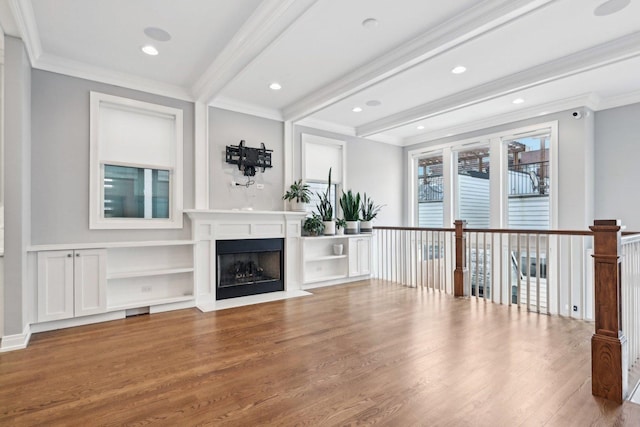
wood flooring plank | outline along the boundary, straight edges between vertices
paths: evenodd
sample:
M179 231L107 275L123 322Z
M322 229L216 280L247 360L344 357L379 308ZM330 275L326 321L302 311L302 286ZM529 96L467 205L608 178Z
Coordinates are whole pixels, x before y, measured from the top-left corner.
M22 426L97 425L333 426L354 425L413 426L553 426L640 425L640 406L628 403L619 406L590 395L590 339L594 329L591 323L531 313L513 306L503 306L476 299L455 299L442 293L371 280L315 290L311 296L207 313L192 309L141 316L34 335L28 349L0 354L0 425Z

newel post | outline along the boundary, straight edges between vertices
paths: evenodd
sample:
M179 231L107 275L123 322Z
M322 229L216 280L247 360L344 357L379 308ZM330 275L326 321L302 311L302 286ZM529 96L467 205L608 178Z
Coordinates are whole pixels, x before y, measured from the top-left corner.
M465 286L468 270L466 263L466 237L463 229L466 227L466 221L462 220L454 220L455 230L455 250L456 258L454 274L454 296L459 297L465 296Z
M591 343L592 355L592 395L604 398L621 403L627 394L628 388L627 374L628 362L627 341L621 330L621 305L620 296L621 274L621 231L620 220L596 220L591 228L594 234L594 247L595 327L595 333L592 337Z

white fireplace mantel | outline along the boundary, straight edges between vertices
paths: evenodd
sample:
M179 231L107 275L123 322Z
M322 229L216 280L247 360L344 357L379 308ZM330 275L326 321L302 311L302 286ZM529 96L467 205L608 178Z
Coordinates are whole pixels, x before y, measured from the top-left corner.
M194 242L194 275L196 294L196 305L203 311L207 311L309 294L301 290L302 276L301 269L302 263L301 254L302 250L301 235L302 221L307 214L303 212L278 211L227 210L184 210L192 222L192 234ZM285 247L285 291L216 301L216 240L241 239L258 239L260 238L283 238Z

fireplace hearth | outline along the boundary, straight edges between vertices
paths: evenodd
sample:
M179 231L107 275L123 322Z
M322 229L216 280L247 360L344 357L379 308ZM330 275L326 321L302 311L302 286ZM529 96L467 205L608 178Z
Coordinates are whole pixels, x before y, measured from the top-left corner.
M259 294L284 290L284 239L270 239L216 240L217 265L216 278L217 284L216 299L220 300L242 296Z

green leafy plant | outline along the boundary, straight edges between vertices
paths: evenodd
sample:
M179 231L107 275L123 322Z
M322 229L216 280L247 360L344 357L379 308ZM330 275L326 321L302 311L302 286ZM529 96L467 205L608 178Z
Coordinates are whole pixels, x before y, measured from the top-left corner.
M342 229L346 228L346 220L342 218L338 218L340 219L336 219L336 228L340 229L341 227Z
M381 209L385 205L376 205L373 200L368 197L365 192L362 199L361 208L361 215L363 221L372 221L377 215Z
M322 234L324 227L321 217L317 214L313 212L312 216L306 218L304 223L303 228L305 232L310 235L315 236Z
M359 221L360 206L361 198L360 193L353 194L351 190L348 190L347 194L343 190L342 195L340 201L340 205L343 212L344 218L347 221Z
M309 203L311 199L311 192L309 188L308 184L302 182L302 178L292 184L287 192L286 191L283 197L283 200L293 201L294 200L299 203Z
M330 167L328 177L328 183L327 188L325 194L317 193L320 200L316 207L323 221L333 221L333 207L329 199L331 186L331 169Z

